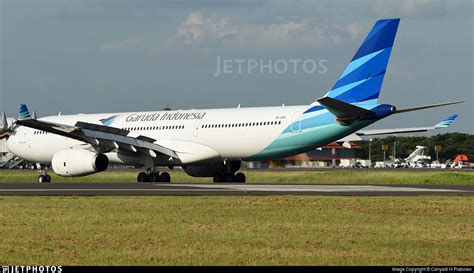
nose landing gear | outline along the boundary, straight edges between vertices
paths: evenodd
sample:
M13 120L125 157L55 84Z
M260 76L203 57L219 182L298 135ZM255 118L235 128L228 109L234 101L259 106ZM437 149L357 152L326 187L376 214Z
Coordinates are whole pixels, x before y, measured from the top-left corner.
M48 175L47 174L45 175L41 174L43 175L39 175L38 180L39 183L50 183L51 181L51 177Z
M39 169L41 173L38 178L38 182L41 183L49 183L51 182L51 178L47 173L47 166L43 165L39 163L36 164L38 171Z

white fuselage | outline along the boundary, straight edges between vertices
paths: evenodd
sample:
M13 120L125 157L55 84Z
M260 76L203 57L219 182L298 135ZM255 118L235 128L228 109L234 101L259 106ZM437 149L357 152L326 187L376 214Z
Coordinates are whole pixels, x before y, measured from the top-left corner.
M44 117L39 120L68 125L74 125L79 121L129 130L128 136L137 137L141 135L155 139L155 143L181 153L186 163L191 163L212 158L227 159L244 159L260 152L281 134L308 106L282 106L272 107L190 110L173 110L169 111L89 114L68 115ZM74 147L87 146L83 142L66 137L26 127L18 127L8 142L8 148L17 155L29 161L49 164L56 152ZM126 163L112 155L108 155L113 163Z

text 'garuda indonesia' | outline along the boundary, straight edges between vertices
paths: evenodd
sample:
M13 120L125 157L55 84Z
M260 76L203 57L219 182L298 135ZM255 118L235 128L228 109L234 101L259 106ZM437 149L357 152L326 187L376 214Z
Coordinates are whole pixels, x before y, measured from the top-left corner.
M128 116L127 115L126 122L128 122L149 121L164 120L186 120L203 119L206 114L206 112L190 112L192 113L185 112L187 113L181 112L175 112L173 113L166 113L162 114L158 113L148 114L132 114Z

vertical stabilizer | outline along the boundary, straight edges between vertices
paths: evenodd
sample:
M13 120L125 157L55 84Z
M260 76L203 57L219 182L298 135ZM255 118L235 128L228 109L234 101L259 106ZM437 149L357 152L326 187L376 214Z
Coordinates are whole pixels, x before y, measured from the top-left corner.
M19 119L30 119L31 117L31 116L27 107L25 104L21 104L19 110L18 120Z
M348 65L338 80L332 88L327 94L327 96L347 103L377 103L394 41L398 27L400 19L385 19L377 21Z

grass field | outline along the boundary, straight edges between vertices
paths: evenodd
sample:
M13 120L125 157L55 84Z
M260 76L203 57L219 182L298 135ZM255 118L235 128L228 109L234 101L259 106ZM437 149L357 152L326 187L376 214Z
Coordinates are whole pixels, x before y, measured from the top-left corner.
M474 261L474 214L473 198L456 196L442 197L335 197L282 196L278 197L0 197L0 264L123 265L361 265L472 265Z
M395 171L361 170L354 171L348 170L339 170L335 171L243 171L247 176L248 183L289 183L334 184L427 184L450 185L456 184L463 185L474 184L474 172L444 171ZM110 171L96 174L84 177L72 178L67 178L59 177L50 172L53 182L135 182L138 171ZM30 170L0 170L0 182L33 182L37 181L38 173ZM170 171L173 183L208 183L213 180L209 178L192 178L180 170Z

